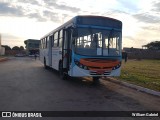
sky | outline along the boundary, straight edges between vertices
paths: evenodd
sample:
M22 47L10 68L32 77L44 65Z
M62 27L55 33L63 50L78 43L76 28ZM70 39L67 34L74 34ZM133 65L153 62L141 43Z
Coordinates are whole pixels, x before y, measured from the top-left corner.
M145 45L150 42L155 41L160 41L160 0L0 0L0 33L2 37L2 45L9 45L10 47L17 46L24 46L24 40L31 39L39 39L49 32L53 30L62 24L66 22L75 16L80 15L93 15L104 16L114 18L122 21L123 25L122 40L122 46L127 47L142 48L142 45Z

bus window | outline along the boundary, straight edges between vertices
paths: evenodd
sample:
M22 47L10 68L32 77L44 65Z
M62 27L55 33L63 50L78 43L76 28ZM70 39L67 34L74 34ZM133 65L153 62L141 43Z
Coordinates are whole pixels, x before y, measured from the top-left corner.
M47 40L47 47L49 47L49 41L50 37L48 35Z
M59 33L59 47L62 47L62 43L63 35L63 31L62 29Z
M52 46L51 44L52 48L54 45L54 35L52 35L50 36L51 42Z
M54 35L54 47L57 47L58 43L58 33L57 31Z
M117 37L113 36L115 37L109 39L109 47L110 49L109 54L112 55L119 55L120 51L119 53L119 37Z
M104 41L103 48L108 48L108 37L104 38Z
M45 49L45 37L43 40L43 49Z
M64 49L67 49L68 47L67 34L66 30L65 32L64 39L65 37L64 42Z
M43 49L42 44L42 40L41 38L40 47L42 49Z
M45 50L46 45L45 44L45 37L43 40L43 47Z
M54 47L58 47L57 46L58 41L56 40L54 40Z
M45 39L45 48L47 48L47 36Z
M100 32L101 33L97 33L98 37L98 47L102 48L102 33Z

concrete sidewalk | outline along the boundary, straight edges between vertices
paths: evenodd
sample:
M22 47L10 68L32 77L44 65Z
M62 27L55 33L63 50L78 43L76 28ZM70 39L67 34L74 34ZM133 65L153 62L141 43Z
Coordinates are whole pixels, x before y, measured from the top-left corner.
M159 96L160 98L160 92L146 88L132 84L122 81L116 79L112 77L107 77L109 78L103 78L103 80L107 80L113 82L117 84L119 84L130 88L135 89L138 91L148 93L146 94L156 95L154 96Z

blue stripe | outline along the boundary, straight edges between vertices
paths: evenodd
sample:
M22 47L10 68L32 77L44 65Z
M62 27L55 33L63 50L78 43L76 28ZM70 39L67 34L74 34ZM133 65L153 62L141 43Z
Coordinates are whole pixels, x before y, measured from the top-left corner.
M122 29L120 29L108 27L97 26L91 25L75 25L78 27L91 28L96 28L101 29L112 30L113 29L117 31L122 31Z
M122 56L89 56L88 54L88 56L76 54L77 53L72 53L75 55L72 55L74 59L80 60L82 58L90 58L103 59L115 59L122 60Z

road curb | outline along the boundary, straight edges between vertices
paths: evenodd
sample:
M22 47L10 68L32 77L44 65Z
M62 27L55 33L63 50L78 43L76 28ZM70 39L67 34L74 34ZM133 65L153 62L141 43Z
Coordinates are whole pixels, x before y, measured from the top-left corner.
M4 58L0 58L0 62L7 61L9 59L5 57Z
M111 77L106 78L104 80L110 81L116 83L116 84L120 84L130 88L135 89L138 91L144 92L152 95L159 96L160 98L160 92L146 88L132 84L122 81L116 79Z

